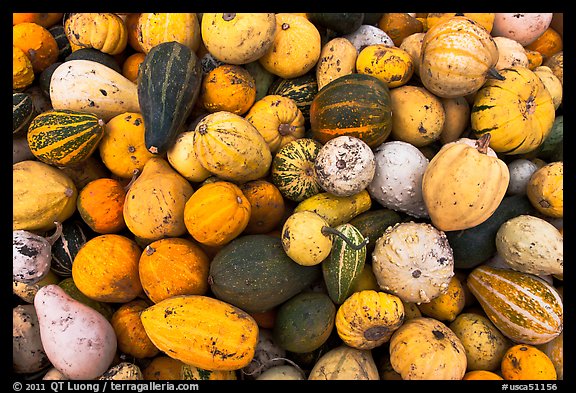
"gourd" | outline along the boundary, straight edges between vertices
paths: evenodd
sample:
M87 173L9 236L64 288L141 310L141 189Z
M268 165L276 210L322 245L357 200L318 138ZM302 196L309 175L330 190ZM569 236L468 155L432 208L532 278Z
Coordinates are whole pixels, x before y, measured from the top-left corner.
M121 352L139 359L155 357L159 353L159 349L155 347L147 335L140 319L140 313L150 306L148 302L142 299L135 299L131 301L123 304L113 313L110 321L116 335L117 339L118 348Z
M563 275L563 251L564 247L562 234L551 224L543 219L530 215L520 215L504 222L498 230L495 240L498 255L503 258L507 266L515 270L540 276L553 275Z
M71 60L63 63L54 70L50 83L50 98L53 108L57 110L70 110L91 113L107 122L115 116L127 112L140 112L137 86L121 74L98 62L87 60Z
M72 13L67 16L64 25L66 36L71 43L81 48L93 48L99 50L104 53L115 55L123 52L126 47L128 40L127 28L122 18L118 15L114 13Z
M396 47L400 47L405 38L412 34L416 33L423 32L424 28L424 24L413 15L406 13L384 13L378 20L376 24L377 26L389 35Z
M479 303L489 319L503 334L514 342L535 345L544 344L552 340L562 332L563 326L563 305L562 300L556 289L539 277L526 273L480 265L473 269L468 275L467 284L470 290Z
M344 224L360 214L369 210L372 206L372 201L369 194L365 189L359 192L350 196L344 197L334 195L328 192L322 192L305 199L296 205L293 212L307 211L311 211L320 215L332 227Z
M280 238L263 234L240 236L221 248L215 255L211 261L208 281L212 292L216 298L225 301L251 313L268 311L281 304L311 285L322 276L320 266L313 267L303 266L293 262L284 252Z
M148 54L155 46L169 42L175 42L184 46L195 52L199 49L201 40L200 22L196 13L141 13L136 22L135 31L136 40L144 53Z
M485 370L473 370L471 371L467 371L465 375L463 376L462 380L504 380L501 376L494 372Z
M321 50L320 57L316 66L316 77L318 84L318 88L320 89L330 82L344 75L350 74L356 72L356 63L358 52L352 43L344 37L335 37L323 45Z
M250 204L251 210L249 221L244 230L244 234L257 234L270 232L278 226L284 217L287 210L286 204L282 195L277 187L268 180L260 179L248 182L240 184L240 189Z
M495 77L501 78L493 71L498 59L498 49L493 39L488 31L476 22L463 16L455 16L434 26L427 31L422 42L419 70L419 74L424 87L437 96L447 98L470 95L474 93L482 87L486 80L488 74L492 73Z
M237 379L235 370L229 371L207 370L186 364L179 360L170 357L166 355L160 355L153 358L149 364L142 371L145 380L158 380L162 381L169 380L235 380Z
M35 76L31 61L26 55L23 50L13 44L13 90L19 91L24 89L33 84Z
M385 291L396 295L406 302L415 303L426 303L446 292L454 272L453 254L445 234L428 223L416 223L411 221L399 223L387 228L383 235L378 239L372 257L372 268L380 288Z
M268 369L258 376L255 380L306 380L304 373L301 369L291 365L280 365L278 366L274 366Z
M563 50L563 37L561 33L556 30L552 23L537 39L530 44L529 44L524 47L528 50L533 50L541 53L543 57L548 58L560 51Z
M396 46L388 46L384 44L375 44L364 47L358 54L355 64L355 68L358 73L372 75L385 83L391 89L405 85L410 79L414 72L414 61L408 52Z
M348 34L357 30L362 24L364 20L364 13L306 13L305 17L318 27L322 28L329 29L335 32L339 35Z
M60 170L47 164L38 161L24 160L13 165L13 230L39 231L52 229L56 226L54 222L63 222L73 215L76 209L77 189L72 180Z
M375 158L372 149L364 142L360 139L349 136L341 136L330 140L323 145L317 155L314 164L315 171L318 181L323 189L333 195L344 197L351 196L358 193L366 188L372 180L375 172Z
M107 66L117 72L122 74L122 69L119 65L118 62L114 56L103 52L97 49L91 48L83 48L74 51L65 58L64 61L77 60L88 60L97 62ZM47 82L50 82L49 78ZM49 89L46 90L49 92Z
M406 320L392 335L389 345L390 361L394 370L400 374L403 380L460 380L464 376L467 366L467 360L465 350L460 340L450 328L440 321L427 317L420 317Z
M37 313L33 305L29 304L15 306L12 310L13 338L13 355L12 372L19 374L31 374L41 371L51 364L45 352L43 347L39 329Z
M104 134L98 146L100 158L107 169L114 175L120 178L129 179L135 175L141 173L147 161L156 155L147 150L145 143L145 129L143 117L139 112L125 112L115 116L106 123L104 130Z
M272 154L277 152L288 143L297 139L304 137L305 131L305 120L301 111L294 100L288 97L274 94L268 94L253 104L249 109L245 116L246 120L252 124L264 138Z
M264 68L257 60L244 64L244 68L251 74L255 81L256 89L256 100L259 100L266 96L271 85L277 77L271 73Z
M322 354L313 366L308 376L308 380L379 380L379 373L371 351L358 349L350 347L344 344L341 344L333 348Z
M399 328L404 322L404 307L400 298L389 293L370 290L365 290L354 293L343 302L336 313L335 327L339 336L345 344L351 347L363 350L370 350L388 342L395 330Z
M202 41L208 51L217 59L225 63L239 65L256 61L265 54L274 41L277 27L275 13L203 13L201 23Z
M191 182L201 182L207 179L212 174L201 165L196 155L193 142L194 136L194 131L184 131L178 135L173 145L168 150L166 156L169 163L178 173Z
M269 72L282 78L295 78L303 75L312 70L319 60L321 51L321 37L319 32L315 25L303 16L286 13L275 13L276 27L273 41L268 47L268 49L257 59Z
M549 26L552 20L553 13L495 13L492 31L491 32L492 36L501 36L513 39L523 46L529 45L542 35Z
M557 380L557 374L554 365L549 357L541 350L531 345L521 344L517 344L508 349L502 359L501 366L502 377L507 380Z
M358 53L360 53L363 48L369 45L382 44L389 47L394 45L393 41L387 33L375 25L365 23L359 27L359 28L352 32L343 36L346 39L352 43Z
M13 26L13 46L18 47L25 55L29 60L34 74L39 74L50 65L57 61L59 53L58 46L55 39L45 27L33 22L19 23Z
M264 372L270 368L284 364L286 357L286 350L276 343L271 329L263 328L259 324L258 341L254 356L249 365L241 369L240 371L244 380L252 380L256 379Z
M517 158L507 164L509 169L510 179L507 191L507 195L526 195L527 186L531 176L538 168L536 164L529 160L522 158Z
M323 144L311 138L300 138L288 143L275 154L271 164L271 179L273 183L280 191L285 198L292 201L299 202L307 198L315 195L321 192L322 188L318 182L314 167L314 162Z
M376 148L374 155L376 164L374 176L367 189L371 197L381 205L386 208L405 213L415 217L428 217L422 194L422 177L430 161L413 145L403 141L389 141Z
M458 97L454 98L440 98L445 114L445 120L439 139L441 144L452 142L460 138L468 127L470 122L470 106L464 97Z
M142 311L140 318L147 334L156 347L171 357L193 366L209 370L234 370L247 366L253 358L258 340L258 327L254 319L242 310L223 301L210 297L199 295L181 295L168 298ZM195 334L186 334L192 330Z
M301 292L280 305L277 314L272 333L276 344L287 351L298 353L304 353L314 351L327 341L334 327L334 321L336 313L336 307L328 295L321 292Z
M563 88L562 83L558 77L553 73L550 67L544 66L538 66L532 70L539 78L548 92L549 92L552 98L553 103L556 110L559 108L562 103L563 99Z
M75 300L94 309L104 316L107 320L111 320L115 310L113 304L108 303L95 300L87 296L79 290L74 281L72 277L70 276L58 282L49 282L56 284L63 289L66 294Z
M133 381L144 380L143 375L141 370L139 366L134 363L124 361L117 364L111 367L98 378L98 380L114 380L129 381Z
M211 70L206 76L202 78L201 87L199 98L199 103L210 113L221 111L225 111L240 115L244 115L252 106L256 99L256 84L254 78L247 69L241 66L232 64L222 64Z
M482 370L491 371L499 370L501 361L506 351L511 345L511 341L501 333L491 321L486 317L477 313L469 312L465 312L458 315L448 326L456 335L460 340L465 350L467 361L467 370L472 371Z
M353 292L353 285L362 272L365 265L367 255L365 246L359 249L351 248L341 237L336 237L333 241L332 247L329 256L321 262L324 281L328 294L333 302L338 305L343 303ZM349 223L338 225L335 229L347 238L354 244L365 244L365 239L359 230Z
M20 23L31 22L36 23L44 27L48 28L54 25L62 19L64 13L12 13L13 21L13 25Z
M201 86L202 74L198 58L194 52L187 46L178 42L172 41L161 43L151 48L143 62L141 63L137 86L139 109L135 111L142 113L145 129L145 139L146 147L151 153L161 155L165 153L174 142L197 101Z
M52 255L51 250L53 244L60 236L62 232L62 224L57 221L55 233L47 237L41 236L31 232L23 230L19 230L13 231L13 280L29 284L35 284L42 280L50 271Z
M203 185L187 200L184 209L184 223L188 232L199 243L210 246L221 246L229 242L242 233L248 224L251 214L251 205L238 186L233 183L225 181L219 181Z
M184 220L184 212L186 203L195 191L190 183L174 170L164 158L154 157L147 161L141 173L132 184L127 192L123 207L123 216L127 227L135 236L151 242L166 237L177 237L186 233L186 228Z
M522 45L513 39L504 37L492 37L497 46L499 55L497 63L495 67L499 72L503 69L516 66L528 67L529 63L526 51Z
M444 128L446 116L441 100L425 88L416 86L406 85L391 90L390 94L393 116L391 137L396 140L407 142L417 147L422 147L430 144L438 140Z
M443 231L449 231L462 230L474 227L485 221L493 214L505 195L509 181L509 171L507 166L488 145L491 140L491 134L487 133L476 141L466 138L461 138L454 142L443 145L439 152L432 158L424 173L422 180L422 195L433 225Z
M196 155L201 165L213 174L224 180L241 183L262 178L268 173L272 160L272 155L264 138L250 122L241 116L225 111L211 113L202 118L195 127L193 143Z
M386 208L374 208L359 214L347 222L359 230L364 237L369 239L365 249L368 256L371 256L374 250L377 239L382 236L384 232L388 227L400 222L403 218L403 216L394 210ZM373 275L371 263L365 267L369 268L371 274ZM367 260L370 263L371 259Z
M21 92L19 93L15 92L13 95L13 134L17 134L23 130L27 130L30 123L38 114L35 109L33 103L31 96L29 94Z
M500 71L505 80L488 80L476 94L471 110L471 126L473 134L478 138L487 133L491 134L490 146L495 152L510 155L526 153L534 150L540 146L550 132L555 118L555 110L551 95L546 89L536 74L525 67L516 66ZM508 120L503 122L502 115Z
M104 121L93 114L72 110L54 110L40 113L33 119L28 128L27 139L31 151L37 159L50 165L63 167L80 164L93 154L104 134Z
M52 257L50 266L51 270L59 276L64 278L72 276L72 265L75 257L80 248L85 244L89 237L93 236L88 226L80 219L69 219L62 223L62 232L60 236L52 245L51 249Z
M310 106L310 116L311 134L313 138L323 144L336 137L344 135L356 137L362 140L372 148L377 147L387 139L392 129L392 111L390 93L387 85L376 77L367 74L353 73L339 78L329 83L316 94Z
M131 301L141 294L142 290L138 269L138 263L142 251L134 240L123 235L115 234L103 234L90 239L79 251L74 260L72 267L72 277L78 289L91 299L103 302L116 303L125 303Z
M546 354L550 359L553 363L556 370L558 380L563 380L564 363L563 348L563 333L562 333L551 341L545 344L537 346L537 348Z
M551 68L552 72L560 81L563 85L563 51L561 51L556 53L550 57L544 60L542 65Z
M455 16L464 16L475 21L483 27L490 33L492 30L495 18L495 13L428 13L426 16L426 26L428 29L439 23L441 23Z
M160 239L149 244L144 248L138 264L139 276L144 292L152 302L157 303L166 298L176 295L204 295L208 290L209 257L198 245L185 238L177 238L173 237Z
M88 380L96 378L105 372L111 365L117 349L117 341L113 328L109 322L102 314L70 297L64 290L57 285L52 284L43 287L35 294L34 305L38 318L43 346L50 363L69 379L78 380L84 379Z
M30 304L34 302L34 298L39 289L47 285L54 284L58 284L60 280L59 276L52 272L49 272L44 279L35 284L27 284L23 283L13 280L12 282L13 294L17 296L21 300L25 302Z
M58 23L48 27L48 30L52 35L55 39L58 46L59 52L58 60L64 59L72 53L71 45L67 37L65 32L64 25L60 23Z
M134 83L137 83L138 76L139 72L139 68L142 63L145 59L145 54L141 52L135 52L126 58L126 59L122 65L122 75L123 75Z
M561 161L555 161L538 168L530 177L526 186L526 195L534 207L541 213L548 217L561 218L564 216L564 187L563 183L564 177L564 163Z
M110 178L100 178L87 183L80 191L77 200L77 209L81 217L88 226L95 232L99 234L112 233L121 232L126 226L123 215L123 209L126 193L125 187L119 180Z
M268 92L269 95L279 95L293 99L307 122L309 122L309 112L311 103L313 99L318 92L318 86L315 73L311 71L301 76L293 78L282 78L278 77L273 81L269 87Z
M351 239L347 238L344 234L328 225L325 219L313 211L304 210L292 213L283 224L281 235L282 245L285 252L295 263L305 266L311 266L319 264L328 257L333 245L332 235L337 236L346 241L349 247L354 250L358 250L365 246L366 240L358 244L354 244Z

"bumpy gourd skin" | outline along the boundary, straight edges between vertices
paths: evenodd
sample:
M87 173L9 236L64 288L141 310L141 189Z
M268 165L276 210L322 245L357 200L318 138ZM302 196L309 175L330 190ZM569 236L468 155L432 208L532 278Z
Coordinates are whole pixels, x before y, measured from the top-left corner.
M111 55L116 55L123 52L128 42L128 30L123 20L117 14L111 13L73 13L66 21L64 25L66 36L73 44L80 47L93 48Z

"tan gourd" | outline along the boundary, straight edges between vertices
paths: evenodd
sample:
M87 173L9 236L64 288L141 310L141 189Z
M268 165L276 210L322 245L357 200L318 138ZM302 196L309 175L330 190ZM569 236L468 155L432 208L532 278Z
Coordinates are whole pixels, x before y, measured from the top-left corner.
M136 37L141 48L144 53L148 53L153 47L161 43L174 41L182 44L188 47L193 51L199 50L201 39L200 24L196 13L141 13L137 21L136 28Z

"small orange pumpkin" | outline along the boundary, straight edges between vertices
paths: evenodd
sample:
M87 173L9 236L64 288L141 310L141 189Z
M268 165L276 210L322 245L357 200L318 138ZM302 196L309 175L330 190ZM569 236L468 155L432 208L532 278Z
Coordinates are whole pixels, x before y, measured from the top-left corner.
M137 81L139 69L140 64L143 62L146 55L141 52L136 52L127 57L123 63L122 68L122 75L136 84Z
M58 45L55 39L49 31L44 27L36 23L29 23L20 23L13 26L13 45L21 49L29 59L32 65L34 73L38 74L57 61L59 53Z
M208 183L200 187L187 201L184 210L184 221L187 229L194 239L203 244L210 246L218 246L228 243L242 233L250 220L251 212L251 204L238 186L233 183L225 181L218 181L213 183Z
M424 26L422 22L414 17L407 13L386 13L378 20L378 27L386 33L393 41L395 46L399 47L404 39L410 35L417 33L423 32Z
M138 263L142 251L134 240L118 234L103 234L95 237L87 241L77 254L72 265L72 277L78 289L88 297L98 301L117 303L125 303L134 299L143 292L138 273Z
M126 192L123 185L119 180L110 178L99 178L90 182L80 190L77 200L77 208L81 217L93 231L100 234L115 233L123 230L126 226L123 215L123 209Z
M227 111L238 115L242 115L247 112L254 103L256 98L256 84L254 78L246 68L238 65L226 64L222 64L211 71L203 78L199 100L205 109L212 113L219 111Z
M286 210L283 196L277 187L272 183L266 180L260 179L244 183L239 187L251 205L251 212L250 219L244 231L247 234L261 234L269 232L278 227L284 216Z
M143 251L139 261L139 276L144 291L149 298L155 303L175 295L203 295L208 291L209 258L201 248L189 240L182 238L164 238L151 243Z
M146 358L155 356L159 353L159 349L151 342L146 333L140 319L140 312L149 307L149 305L144 299L135 299L120 306L113 314L110 322L116 334L118 345L118 349L125 354L133 356L138 359Z
M507 380L557 380L557 374L554 365L549 357L542 351L534 346L525 344L518 344L509 348L502 359L501 366L502 377Z

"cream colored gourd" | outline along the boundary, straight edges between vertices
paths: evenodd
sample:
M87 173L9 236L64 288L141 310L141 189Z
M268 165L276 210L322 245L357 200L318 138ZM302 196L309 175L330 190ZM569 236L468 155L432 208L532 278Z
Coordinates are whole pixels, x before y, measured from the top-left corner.
M50 98L53 108L59 110L65 109L93 113L107 122L115 116L127 112L140 112L137 90L137 85L116 71L98 62L86 60L70 60L62 64L55 69L50 80Z
M314 365L308 376L308 380L379 380L378 369L370 350L363 350L350 347L346 345L340 345L323 354Z
M497 71L514 66L519 66L528 67L529 63L527 53L523 46L516 41L512 39L504 37L493 37L498 49L498 61L495 67Z
M320 57L316 66L316 78L319 90L325 85L341 76L356 72L356 60L358 53L353 44L345 38L341 37L335 37L324 45L321 50Z
M487 220L494 212L499 205L507 190L510 175L507 165L497 157L496 153L487 146L490 140L490 134L486 134L481 139L477 140L462 138L443 146L430 162L424 174L422 181L423 198L434 226L443 231L451 231L467 229L478 225Z
M128 190L123 209L124 219L129 230L137 237L150 242L166 237L177 237L186 233L186 227L184 221L184 210L186 202L194 192L190 183L173 169L164 158L155 157L146 162L142 172Z

